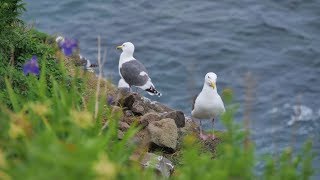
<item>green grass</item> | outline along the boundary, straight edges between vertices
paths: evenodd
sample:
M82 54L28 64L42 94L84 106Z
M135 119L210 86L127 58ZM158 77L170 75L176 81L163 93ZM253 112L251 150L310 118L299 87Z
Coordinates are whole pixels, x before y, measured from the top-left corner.
M88 82L97 82L94 75L84 76L82 71L71 65L73 72L66 71L65 65L69 62L58 50L51 36L26 27L19 19L19 15L23 10L22 1L5 0L0 2L0 18L7 21L0 21L0 53L0 173L0 179L142 179L157 179L161 178L151 169L143 169L139 163L130 160L131 155L135 153L136 147L132 142L132 138L139 129L139 127L132 126L125 134L122 140L117 139L117 129L119 118L111 113L110 107L105 105L106 93L114 90L108 82L101 85L105 87L100 96L97 109L95 100L96 83L88 86ZM208 151L202 142L198 141L196 137L189 135L185 137L178 155L173 157L176 167L171 179L308 179L313 175L312 159L313 161L312 143L308 141L300 153L294 154L290 148L286 149L280 154L275 156L268 155L264 158L256 157L254 143L246 141L249 130L243 130L243 126L234 122L233 115L237 108L232 105L232 93L229 91L228 104L228 112L220 119L226 128L226 132L216 132L221 139L214 152ZM38 58L41 69L41 73L39 78L32 75L26 77L22 72L22 65L35 54ZM265 166L260 176L255 171L255 166L261 158ZM110 122L108 127L102 131L103 122L106 118ZM97 118L93 117L98 110Z

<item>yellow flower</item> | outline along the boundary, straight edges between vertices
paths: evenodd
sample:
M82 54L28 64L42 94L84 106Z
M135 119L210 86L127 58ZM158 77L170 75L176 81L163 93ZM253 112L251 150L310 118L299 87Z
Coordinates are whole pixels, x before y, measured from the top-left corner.
M31 103L30 106L31 110L33 111L40 116L44 116L44 115L48 114L49 110L47 105L39 103Z
M25 133L22 127L14 123L10 123L10 127L9 132L8 131L10 137L14 139L19 138L17 137L25 136Z
M6 173L0 170L0 179L3 180L11 180L11 177Z
M5 156L2 150L0 149L0 179L3 180L11 180L11 177L7 174L1 170L2 169L6 168L7 166Z
M83 128L88 128L93 126L94 124L92 116L92 114L86 111L81 111L81 112L73 110L71 112L71 117L74 123L80 127Z
M110 162L106 154L101 154L99 157L99 158L95 164L94 162L93 169L97 176L97 179L115 179L117 171L115 165Z
M8 133L11 138L15 139L22 136L30 136L32 133L32 127L25 114L20 112L21 113L17 113L11 114L10 119L11 119L9 132Z
M6 166L6 161L5 156L2 150L0 148L0 168L5 168Z
M195 144L197 139L196 140L195 136L191 135L187 135L186 137L185 135L184 141L187 146L191 146Z

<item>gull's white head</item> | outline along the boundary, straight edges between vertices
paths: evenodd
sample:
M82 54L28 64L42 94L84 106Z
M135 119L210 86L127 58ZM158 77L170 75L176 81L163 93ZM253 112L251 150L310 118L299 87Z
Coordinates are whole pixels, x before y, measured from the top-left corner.
M86 59L86 68L90 68L91 67L91 63L89 59Z
M205 77L205 84L206 84L214 89L216 88L216 84L217 76L215 73L211 72L210 72L206 74Z
M64 37L60 36L59 35L56 39L56 42L59 43L64 41L65 40Z
M121 49L123 52L124 53L133 54L134 52L135 47L134 47L133 43L129 42L127 42L123 43L121 46L117 46L117 49Z

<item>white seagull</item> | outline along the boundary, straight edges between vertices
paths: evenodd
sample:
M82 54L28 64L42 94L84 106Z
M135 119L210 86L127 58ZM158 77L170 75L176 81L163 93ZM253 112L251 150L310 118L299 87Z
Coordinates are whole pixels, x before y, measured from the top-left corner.
M95 72L94 68L99 66L96 64L92 64L90 60L84 57L80 54L79 55L80 61L84 68L84 70L88 71L89 72L93 72L91 73Z
M122 52L120 56L119 65L119 73L121 77L129 86L130 87L134 86L144 90L148 92L151 95L156 95L160 97L161 93L156 90L155 87L152 82L144 65L137 60L133 57L134 49L134 45L130 42L126 42L116 48L118 49L122 49Z
M210 72L206 74L204 83L202 91L200 92L194 100L191 114L193 118L200 119L200 137L205 140L209 137L207 136L202 133L201 120L202 119L208 119L212 120L212 129L213 127L214 119L225 112L225 109L224 104L220 96L217 91L216 80L217 80L217 76L214 72ZM212 139L214 139L214 135L212 135Z
M125 82L125 80L121 78L118 83L118 89L129 90L130 88L129 84Z

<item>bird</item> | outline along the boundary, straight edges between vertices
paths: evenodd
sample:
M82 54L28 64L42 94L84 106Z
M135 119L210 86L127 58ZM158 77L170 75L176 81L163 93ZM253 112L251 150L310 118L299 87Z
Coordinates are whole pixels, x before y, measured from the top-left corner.
M79 57L81 65L83 65L84 70L90 72L95 72L93 68L95 67L99 67L98 66L97 64L92 64L90 60L84 57L80 54L79 53Z
M132 42L126 42L116 48L122 50L119 61L119 73L122 79L129 85L130 89L133 86L137 87L145 91L149 94L152 95L157 95L159 98L162 94L158 91L157 91L151 80L147 71L144 65L133 57L133 55L135 48Z
M214 119L225 112L225 109L224 104L220 96L217 91L217 87L216 84L217 80L217 76L214 72L210 72L205 75L205 77L204 84L202 90L194 99L192 107L192 111L191 113L192 117L200 120L200 138L204 140L208 139L210 137L214 140L214 134L211 136L204 135L202 131L201 122L202 119L208 119L212 120L212 131L213 129Z
M59 45L65 41L65 38L62 36L58 36L55 40L58 45L61 46Z
M125 82L125 80L121 78L118 83L118 89L120 89L129 90L130 88L129 84Z

